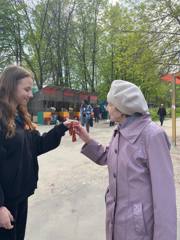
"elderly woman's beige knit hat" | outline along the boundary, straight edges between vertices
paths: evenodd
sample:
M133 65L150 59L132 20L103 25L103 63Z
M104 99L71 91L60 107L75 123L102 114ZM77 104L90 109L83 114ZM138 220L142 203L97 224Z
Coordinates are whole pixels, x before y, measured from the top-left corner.
M134 84L127 81L121 80L114 80L111 85L110 89L107 96L107 101L115 106L120 112L125 114L127 115L131 115L135 113L143 113L141 114L148 112L148 108L147 103L139 87L138 87Z

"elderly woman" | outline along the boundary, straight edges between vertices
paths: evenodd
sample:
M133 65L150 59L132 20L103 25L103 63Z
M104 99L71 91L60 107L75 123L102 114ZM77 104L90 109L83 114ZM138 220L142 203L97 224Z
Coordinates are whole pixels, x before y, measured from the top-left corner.
M108 165L109 175L109 185L105 196L106 204L106 240L176 240L176 212L175 189L173 177L173 169L170 154L170 144L167 136L163 129L152 121L148 112L148 107L144 97L140 89L135 85L129 82L121 80L114 80L107 96L108 106L107 107L111 120L117 122L118 124L113 133L112 138L108 146L104 149L102 145L92 139L82 126L76 126L76 132L85 143L82 149L82 153L99 165Z

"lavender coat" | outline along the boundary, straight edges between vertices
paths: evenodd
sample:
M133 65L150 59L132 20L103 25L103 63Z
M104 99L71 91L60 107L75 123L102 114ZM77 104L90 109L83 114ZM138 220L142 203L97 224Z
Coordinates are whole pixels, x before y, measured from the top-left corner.
M82 148L82 153L98 164L103 165L107 164L109 172L109 186L105 195L106 207L106 240L176 240L176 210L175 189L173 177L173 169L170 154L170 145L167 136L162 128L153 123L148 114L136 119L130 123L126 123L116 128L109 146L104 149L103 146L92 140Z

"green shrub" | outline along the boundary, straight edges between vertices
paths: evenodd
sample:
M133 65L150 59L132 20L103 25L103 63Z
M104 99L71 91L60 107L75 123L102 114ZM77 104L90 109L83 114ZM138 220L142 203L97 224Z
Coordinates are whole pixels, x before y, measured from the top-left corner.
M157 121L159 118L159 116L157 114L158 108L150 108L149 110L151 117L153 121Z
M176 117L180 117L180 107L177 107L176 110Z

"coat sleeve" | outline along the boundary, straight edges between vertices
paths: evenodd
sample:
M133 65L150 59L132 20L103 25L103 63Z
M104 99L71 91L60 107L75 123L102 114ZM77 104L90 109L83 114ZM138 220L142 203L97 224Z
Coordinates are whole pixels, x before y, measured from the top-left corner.
M56 126L48 132L43 134L44 135L40 135L38 131L34 131L32 134L32 138L33 150L34 151L36 156L40 155L54 149L58 146L59 146L62 136L64 136L66 131L69 129L63 124L59 124L61 125Z
M150 173L151 177L152 189L153 202L154 212L154 231L153 240L176 240L176 230L177 232L176 223L176 205L175 188L173 174L173 170L172 161L170 155L170 149L169 151L170 146L169 141L165 132L161 131L156 134L150 136L148 147L148 156Z
M0 207L4 205L4 194L3 190L1 186L1 183L0 186Z
M107 156L109 148L109 145L105 148L100 144L94 140L92 140L87 144L83 145L82 150L81 148L81 153L82 153L87 157L96 163L100 165L106 165L107 163Z

